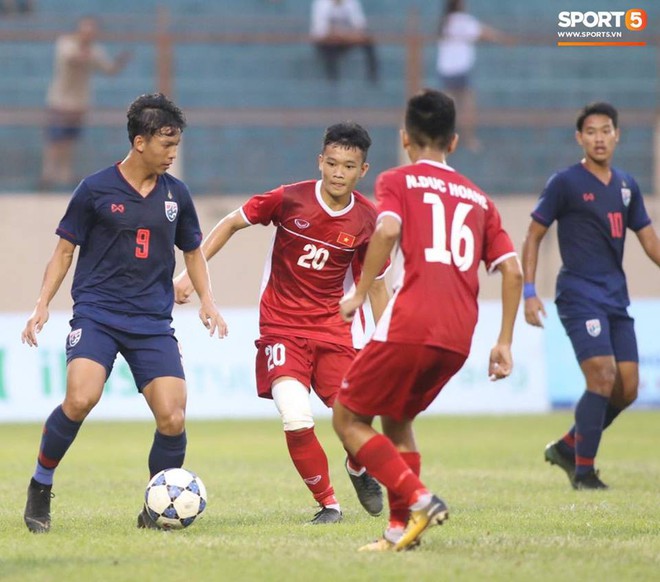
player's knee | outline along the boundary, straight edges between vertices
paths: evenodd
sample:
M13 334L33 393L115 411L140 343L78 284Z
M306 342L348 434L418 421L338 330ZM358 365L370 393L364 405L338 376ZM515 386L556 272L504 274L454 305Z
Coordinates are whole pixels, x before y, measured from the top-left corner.
M98 402L100 400L93 395L82 393L78 393L73 395L67 395L62 405L62 408L66 416L70 419L77 422L84 420Z
M313 427L314 423L313 416L309 399L309 394L306 388L299 382L295 380L285 380L276 384L272 389L272 396L281 417L285 431L295 431Z
M185 428L185 410L182 408L176 408L156 415L155 419L156 421L157 429L161 434L170 435L177 435L182 433Z
M587 379L588 386L589 390L605 396L609 396L612 394L616 380L616 366L601 365L590 370Z

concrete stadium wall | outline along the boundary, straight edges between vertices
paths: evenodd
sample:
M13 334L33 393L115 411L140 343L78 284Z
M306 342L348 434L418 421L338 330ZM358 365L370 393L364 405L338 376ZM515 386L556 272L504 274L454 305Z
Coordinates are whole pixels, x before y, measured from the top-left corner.
M0 256L0 270L6 281L0 288L0 312L28 312L32 310L40 287L44 268L56 243L54 231L67 205L69 195L20 194L1 196L0 230L5 251ZM238 233L212 261L210 265L216 299L220 307L249 307L257 304L265 253L271 241L273 228L258 225ZM660 297L660 276L657 269L644 254L635 236L629 233L625 264L631 297ZM496 199L506 226L520 252L529 220L529 213L537 198L533 196L501 197ZM542 245L537 285L541 295L549 301L553 296L555 277L560 264L556 241L556 233L553 227ZM208 232L219 219L242 204L245 197L207 196L195 199L204 232ZM51 305L52 310L66 310L71 308L70 290L72 269ZM499 276L487 276L483 270L481 298L492 299L499 297ZM647 196L646 204L657 229L660 222L660 201Z

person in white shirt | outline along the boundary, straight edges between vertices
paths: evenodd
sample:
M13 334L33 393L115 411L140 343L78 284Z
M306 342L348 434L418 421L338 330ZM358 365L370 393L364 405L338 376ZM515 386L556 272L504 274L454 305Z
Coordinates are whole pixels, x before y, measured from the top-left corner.
M366 60L368 79L374 83L378 81L378 60L376 54L374 42L367 30L367 22L363 8L359 0L314 0L311 7L311 22L310 35L323 65L325 76L332 81L337 81L339 77L339 62L343 54L355 48L361 48L364 52Z
M444 12L440 20L437 62L437 70L442 87L455 99L461 125L463 141L471 151L478 151L481 147L475 134L476 118L476 100L471 85L471 74L476 62L476 43L480 41L508 44L513 42L512 37L492 27L485 25L472 15L466 12L464 0L446 0Z

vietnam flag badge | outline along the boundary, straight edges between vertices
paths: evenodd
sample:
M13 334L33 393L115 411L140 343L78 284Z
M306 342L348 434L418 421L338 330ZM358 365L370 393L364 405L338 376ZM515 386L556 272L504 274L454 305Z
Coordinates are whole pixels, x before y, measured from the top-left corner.
M342 232L340 232L340 233L337 240L338 243L348 247L352 248L355 243L355 236Z

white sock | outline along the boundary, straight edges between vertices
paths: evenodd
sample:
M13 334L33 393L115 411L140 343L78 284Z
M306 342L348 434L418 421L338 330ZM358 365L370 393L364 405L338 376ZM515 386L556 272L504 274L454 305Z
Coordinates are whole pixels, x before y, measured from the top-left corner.
M432 493L426 493L419 496L417 502L410 506L411 511L415 511L420 510L427 506L431 501L432 497Z
M347 471L350 475L356 476L360 477L359 476L363 475L366 471L366 467L363 466L359 471L355 471L355 470L351 468L350 464L347 459L346 465Z

